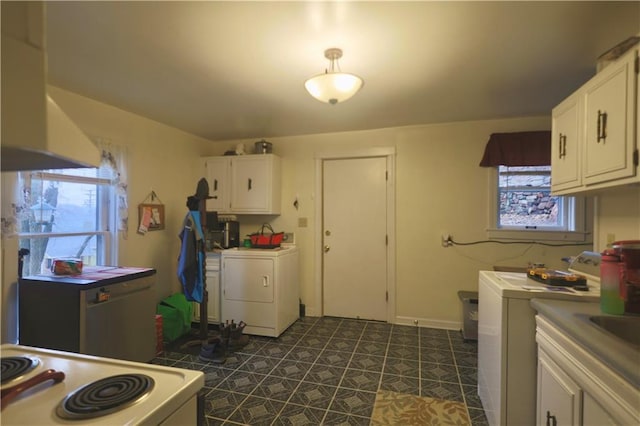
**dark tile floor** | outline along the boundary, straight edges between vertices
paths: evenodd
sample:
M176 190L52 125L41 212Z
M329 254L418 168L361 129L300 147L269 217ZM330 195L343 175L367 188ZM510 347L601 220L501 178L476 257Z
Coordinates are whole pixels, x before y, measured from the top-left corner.
M376 394L379 389L462 402L466 404L472 424L483 425L487 423L477 392L477 343L464 341L459 331L393 325L385 323L327 317L302 317L278 338L251 336L249 345L230 354L223 365L199 361L198 356L167 350L152 363L203 371L205 375L205 416L208 425L235 424L266 425L369 425Z

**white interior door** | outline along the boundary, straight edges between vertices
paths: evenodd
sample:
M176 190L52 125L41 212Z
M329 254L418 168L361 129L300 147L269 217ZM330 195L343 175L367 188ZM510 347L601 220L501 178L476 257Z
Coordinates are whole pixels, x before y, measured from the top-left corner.
M380 320L387 321L387 228L386 157L370 157L369 158L325 159L323 163L323 305L324 315L341 317Z

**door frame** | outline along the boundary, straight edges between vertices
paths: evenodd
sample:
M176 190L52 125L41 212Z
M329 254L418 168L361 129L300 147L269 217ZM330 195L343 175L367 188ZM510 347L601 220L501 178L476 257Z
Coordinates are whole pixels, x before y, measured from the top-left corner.
M388 296L386 318L387 323L393 323L396 315L395 301L396 285L395 279L396 273L396 237L395 214L395 160L396 152L395 147L376 147L347 151L320 153L315 154L315 205L314 256L315 260L314 277L315 308L311 315L324 316L323 307L323 214L324 203L323 196L323 162L326 160L382 157L386 158L386 165L388 174L387 181L387 227L388 233L387 256L387 288Z

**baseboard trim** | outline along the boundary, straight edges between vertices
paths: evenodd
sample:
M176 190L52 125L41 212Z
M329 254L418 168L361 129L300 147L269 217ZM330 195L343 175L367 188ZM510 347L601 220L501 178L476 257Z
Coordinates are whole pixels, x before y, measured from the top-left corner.
M394 324L401 325L417 326L420 327L441 329L452 330L460 330L462 327L462 323L455 321L445 321L433 319L412 317L396 316Z
M462 330L462 322L456 321L444 321L435 319L411 317L397 316L393 322L393 324L415 326L427 328L431 328L451 330ZM311 317L318 317L316 310L312 308L307 307L306 312L306 316Z

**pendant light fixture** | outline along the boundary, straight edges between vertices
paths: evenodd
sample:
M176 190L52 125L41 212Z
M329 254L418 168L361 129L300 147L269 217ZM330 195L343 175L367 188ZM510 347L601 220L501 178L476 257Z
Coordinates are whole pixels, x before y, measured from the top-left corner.
M340 102L347 100L357 93L365 82L359 77L353 74L345 73L341 72L338 62L338 59L342 57L343 53L341 49L337 48L331 48L324 51L324 55L330 62L330 67L323 73L310 78L305 83L306 90L315 98L319 100L333 105Z

